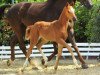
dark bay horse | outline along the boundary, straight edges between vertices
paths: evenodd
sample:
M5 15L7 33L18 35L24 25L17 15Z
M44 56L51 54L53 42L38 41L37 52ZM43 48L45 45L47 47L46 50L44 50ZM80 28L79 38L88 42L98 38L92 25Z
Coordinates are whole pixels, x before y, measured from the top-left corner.
M76 0L47 0L46 2L40 3L32 3L24 2L16 4L12 6L11 7L8 11L6 15L6 18L5 18L9 24L10 24L12 28L15 33L16 34L12 36L11 39L10 43L11 47L11 61L14 61L15 57L14 50L14 48L17 43L19 43L20 48L26 56L26 48L24 42L24 40L25 30L28 25L31 25L38 21L44 20L45 21L52 21L56 19L58 19L59 15L60 15L62 10L66 3L67 2L71 3L69 2L74 1L75 4ZM77 46L76 45L73 33L73 28L68 27L70 28L68 29L69 35L69 37L68 37L73 46L79 57L80 62L81 61L83 69L84 68L88 67L87 66L82 57L80 54L80 53ZM89 0L78 0L88 8L91 8L92 6L91 1ZM48 60L49 62L56 53L57 55L57 48L54 44L54 47L55 49L53 54L49 57L48 57L49 59ZM1 10L4 11L4 9Z

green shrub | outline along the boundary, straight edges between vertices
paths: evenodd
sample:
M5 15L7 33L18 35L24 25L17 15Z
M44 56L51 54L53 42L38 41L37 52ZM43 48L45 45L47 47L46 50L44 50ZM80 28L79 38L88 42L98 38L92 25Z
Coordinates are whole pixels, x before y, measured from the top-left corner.
M75 37L77 42L88 42L86 41L91 42L99 42L100 40L100 36L99 38L100 34L100 1L98 0L94 0L93 3L94 3L94 7L90 10L86 9L83 5L82 7L78 1L75 6L77 18L79 19L75 22L74 30L75 28ZM8 40L9 42L9 36L10 38L13 33L11 29L10 27L9 29L9 26L1 21L0 22L0 45L2 44L6 45L10 45L9 44ZM38 1L38 2L43 1L47 1L45 0L28 0L29 2ZM22 1L22 0L18 0L20 1ZM17 0L15 0L17 1L19 1Z
M91 17L87 25L86 26L86 30L87 28L86 33L87 38L88 36L88 41L91 42L100 42L100 4L97 2L92 9L90 13L91 15Z
M76 11L76 14L78 19L75 23L74 27L75 31L75 37L77 42L87 42L87 38L85 34L85 32L86 28L85 30L86 25L88 22L90 18L90 13L89 15L90 10L89 10L83 6L82 7L78 1L75 7Z

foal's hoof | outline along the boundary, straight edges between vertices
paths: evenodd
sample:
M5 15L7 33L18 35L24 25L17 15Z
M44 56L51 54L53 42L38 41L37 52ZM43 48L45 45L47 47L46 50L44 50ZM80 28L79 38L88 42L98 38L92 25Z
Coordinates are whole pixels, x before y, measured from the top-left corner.
M87 66L89 65L85 64L80 65L82 66L82 69L87 69L89 67Z
M44 65L44 68L47 68L47 65Z

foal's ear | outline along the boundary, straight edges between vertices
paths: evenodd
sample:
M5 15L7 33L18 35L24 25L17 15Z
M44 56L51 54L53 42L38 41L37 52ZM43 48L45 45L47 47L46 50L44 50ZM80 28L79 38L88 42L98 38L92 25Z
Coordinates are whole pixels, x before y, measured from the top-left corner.
M70 5L73 6L76 4L73 2L71 2Z
M66 5L66 7L70 4L67 2Z

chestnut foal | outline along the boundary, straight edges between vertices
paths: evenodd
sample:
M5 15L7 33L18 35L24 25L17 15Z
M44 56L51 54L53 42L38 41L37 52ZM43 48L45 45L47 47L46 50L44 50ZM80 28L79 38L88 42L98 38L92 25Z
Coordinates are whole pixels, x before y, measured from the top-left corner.
M64 7L62 12L58 20L52 21L54 22L49 22L41 21L37 22L33 25L27 27L25 37L27 40L30 40L30 46L27 53L26 58L26 60L23 66L23 69L27 66L28 62L28 58L29 58L31 53L34 46L36 45L38 49L42 55L45 62L45 65L47 65L48 58L47 60L47 58L44 54L41 49L41 46L49 41L52 41L58 43L58 54L56 58L56 61L54 69L57 70L57 66L58 66L59 59L61 56L62 52L62 48L65 47L66 47L71 54L72 56L73 61L76 66L78 66L77 61L75 57L71 48L65 41L68 36L67 27L68 29L68 24L70 19L76 20L76 16L74 10L72 6L74 4L69 4L67 3L65 7ZM41 41L38 40L41 38Z

